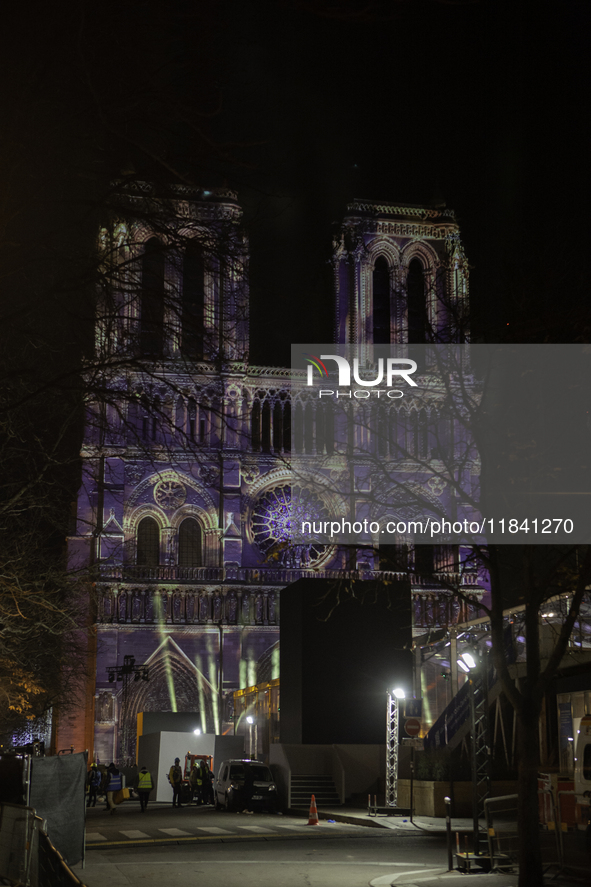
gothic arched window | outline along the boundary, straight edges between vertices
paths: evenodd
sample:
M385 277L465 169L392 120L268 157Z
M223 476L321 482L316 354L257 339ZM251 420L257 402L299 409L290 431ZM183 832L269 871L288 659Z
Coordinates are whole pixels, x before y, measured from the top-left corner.
M182 327L181 350L183 356L193 359L203 359L203 331L205 292L204 286L205 276L205 269L202 250L199 244L190 242L184 255L183 268L182 303Z
M197 429L197 408L195 398L189 398L187 406L187 434L189 439L193 441L196 439Z
M158 238L151 238L145 245L141 263L140 325L140 352L142 356L158 357L162 356L164 333L164 273L165 261L163 245Z
M275 452L281 452L283 445L283 431L282 410L282 406L280 402L276 400L273 410L273 426L272 431L273 447Z
M291 437L292 433L291 424L291 404L285 401L283 411L283 447L284 451L289 452L291 451Z
M373 273L373 344L390 344L391 313L390 306L390 277L388 263L384 256L379 256L375 263Z
M296 453L302 453L304 445L304 420L303 411L301 403L297 403L294 417L295 421L294 430L294 441Z
M136 564L143 566L158 566L160 558L160 533L157 521L153 518L149 517L145 517L140 522L137 529L137 543Z
M334 452L335 445L334 438L334 414L332 406L329 404L325 404L324 409L324 427L325 445L326 453L331 456Z
M179 528L178 539L178 565L184 567L197 567L202 565L202 534L200 525L197 520L190 518L186 518L181 524Z
M419 412L416 429L417 433L417 438L415 450L417 457L421 459L426 459L429 455L428 418L424 409Z
M414 259L410 262L407 280L408 330L408 344L422 344L427 342L427 318L425 286L423 265L419 259Z
M159 429L162 412L160 398L156 396L153 402L150 420L150 436L153 441L157 440L159 433Z
M314 451L314 410L311 403L307 403L304 412L304 446L306 454L312 454Z
M265 400L262 411L262 427L261 431L262 443L262 452L270 452L271 446L271 410L269 402Z
M144 393L141 397L140 405L141 415L141 424L140 435L142 440L146 441L149 439L150 427L150 405L147 397Z
M420 544L414 546L414 572L418 574L429 575L433 573L434 567L434 553L435 547L432 545L426 545Z
M323 454L325 449L325 426L324 405L321 404L317 406L315 413L316 429L316 452L319 454Z
M260 402L256 399L253 403L251 417L251 441L252 449L257 453L260 449L261 438L260 431L260 415L261 417Z

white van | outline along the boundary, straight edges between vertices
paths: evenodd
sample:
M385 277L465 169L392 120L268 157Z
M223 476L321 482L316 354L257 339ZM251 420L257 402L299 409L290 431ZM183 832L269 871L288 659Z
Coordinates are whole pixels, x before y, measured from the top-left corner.
M216 808L239 812L246 809L251 810L266 810L270 812L276 812L278 801L277 788L269 767L262 762L248 759L234 759L222 762L218 772L215 788Z

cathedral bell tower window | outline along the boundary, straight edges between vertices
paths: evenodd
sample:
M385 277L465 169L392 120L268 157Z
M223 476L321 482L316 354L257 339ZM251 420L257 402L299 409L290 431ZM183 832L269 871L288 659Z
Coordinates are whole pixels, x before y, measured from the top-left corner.
M375 263L373 273L373 344L390 344L391 311L390 302L390 276L388 264L385 257L379 256Z
M426 305L426 297L423 265L419 259L414 259L410 262L407 280L408 331L408 344L425 344L428 340L428 321Z
M164 328L164 271L165 261L163 245L157 238L152 238L146 243L141 262L140 324L140 355L148 357L161 357L163 350Z
M205 292L205 269L202 250L199 244L190 242L184 255L183 268L182 299L182 318L181 352L184 357L195 360L202 359L204 355L203 340Z

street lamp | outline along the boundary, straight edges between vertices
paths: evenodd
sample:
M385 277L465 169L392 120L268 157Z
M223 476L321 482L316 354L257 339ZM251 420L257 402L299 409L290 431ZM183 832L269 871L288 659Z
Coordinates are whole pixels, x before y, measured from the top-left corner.
M249 757L252 759L256 759L258 742L257 727L254 716L248 715L245 720L249 726Z
M398 760L399 730L399 700L405 699L405 691L398 687L388 691L387 726L387 750L386 773L386 807L397 807Z
M479 817L484 814L484 802L490 793L490 777L489 773L490 751L488 740L487 719L488 696L487 689L487 679L480 654L477 649L466 649L457 663L469 674L472 747L472 774L473 840L473 854L479 857Z

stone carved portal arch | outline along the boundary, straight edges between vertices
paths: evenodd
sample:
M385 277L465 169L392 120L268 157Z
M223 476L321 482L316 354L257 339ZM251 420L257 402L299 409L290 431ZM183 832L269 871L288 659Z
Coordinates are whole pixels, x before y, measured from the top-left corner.
M202 726L204 714L207 732L214 732L214 702L211 686L198 669L176 648L176 644L165 644L154 658L149 661L149 681L142 680L130 683L126 720L130 728L129 745L129 755L134 757L136 749L136 734L137 714L141 712L170 712L174 710L178 712L199 712L199 726ZM121 690L118 695L121 702ZM176 707L173 709L173 697Z

